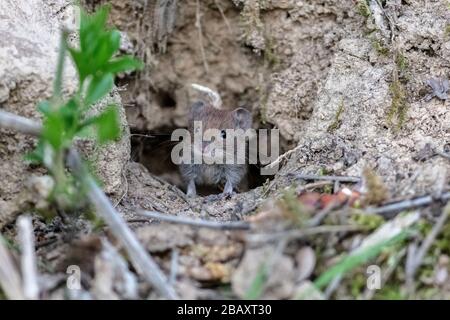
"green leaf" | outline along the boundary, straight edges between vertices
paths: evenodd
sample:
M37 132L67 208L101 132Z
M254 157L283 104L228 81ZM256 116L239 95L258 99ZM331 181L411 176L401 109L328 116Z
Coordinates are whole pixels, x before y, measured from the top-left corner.
M77 103L76 103L75 99L71 99L63 106L58 110L59 112L64 125L65 132L69 135L68 136L67 138L71 139L75 134L78 126L80 115L80 108L79 108Z
M128 71L139 70L143 68L144 64L140 61L131 56L121 56L121 57L114 60L110 62L108 66L106 67L106 71L116 74L122 72Z
M24 156L24 160L33 164L39 164L43 163L44 155L44 150L43 143L40 141L32 152L28 153Z
M44 121L44 125L41 133L44 140L49 142L52 147L56 150L58 150L62 147L65 134L64 121L61 117L60 113L51 113L47 115L46 119Z
M80 45L81 51L86 51L92 48L92 44L95 44L95 38L97 38L100 32L102 32L105 28L105 27L109 13L110 6L102 6L97 12L92 15L87 14L84 10L79 10L81 11L80 18Z
M97 118L96 116L94 124L97 129L97 138L99 143L102 144L107 142L113 140L120 138L120 127L119 118L116 106L110 106L101 114Z
M245 294L245 299L250 300L255 300L260 299L261 295L263 294L264 288L267 282L268 274L268 270L266 263L262 263L264 264L260 265L259 269L257 273L253 279L250 286Z
M68 50L73 60L79 75L80 86L87 77L89 74L89 66L88 66L82 53L73 48L68 48Z
M86 96L85 100L85 104L88 106L96 102L102 98L111 91L114 83L114 79L111 73L106 74L99 77L93 77L88 87Z
M112 30L112 31L105 33L99 37L97 47L95 51L95 59L94 63L100 70L104 70L107 65L109 60L113 57L114 53L119 50L120 44L120 32L116 30Z
M378 255L383 249L387 247L397 243L402 240L407 236L407 232L404 231L398 235L386 240L384 240L356 254L350 254L344 258L339 262L335 265L322 274L316 279L314 283L316 287L320 289L327 285L335 278L342 275L347 272L364 263Z

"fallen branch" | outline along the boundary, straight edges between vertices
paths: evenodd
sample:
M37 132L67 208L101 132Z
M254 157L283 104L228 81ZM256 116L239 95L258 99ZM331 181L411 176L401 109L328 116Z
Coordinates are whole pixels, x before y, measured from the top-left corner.
M67 164L73 170L74 174L84 182L89 199L96 209L99 216L107 223L115 237L121 241L130 257L131 261L138 272L166 298L173 299L177 298L175 291L167 282L166 276L139 242L135 236L121 216L114 208L110 201L96 183L85 167L77 151L73 149L70 149L67 156ZM8 129L14 129L20 132L34 134L39 134L38 129L40 125L28 119L5 112L0 110L0 125L6 124ZM17 127L18 122L23 126Z
M164 214L154 211L138 210L137 213L138 215L147 217L148 218L157 219L166 222L180 224L188 225L196 227L201 227L213 229L224 230L247 230L251 229L251 225L249 223L241 221L233 221L229 222L211 221L177 216Z
M23 292L26 299L36 300L39 299L38 273L36 261L34 238L33 227L31 218L28 216L20 216L17 221L17 225L21 251L21 267L23 283Z

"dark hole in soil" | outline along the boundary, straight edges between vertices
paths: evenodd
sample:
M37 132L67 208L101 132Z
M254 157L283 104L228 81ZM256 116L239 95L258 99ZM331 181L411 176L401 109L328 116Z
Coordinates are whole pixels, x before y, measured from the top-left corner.
M161 108L176 108L176 102L172 95L166 91L162 90L158 90L155 94L155 97L158 104Z
M178 166L173 163L171 159L171 154L172 148L177 144L171 140L171 133L176 128L164 127L152 131L140 131L132 130L131 143L132 153L131 151L132 160L142 164L153 174L166 181L171 184L175 185L185 192L186 186L179 171ZM249 165L248 172L246 176L238 188L238 192L244 192L262 185L269 179L273 179L273 176L264 176L260 174L260 165ZM197 186L197 190L198 194L203 196L222 192L223 186Z

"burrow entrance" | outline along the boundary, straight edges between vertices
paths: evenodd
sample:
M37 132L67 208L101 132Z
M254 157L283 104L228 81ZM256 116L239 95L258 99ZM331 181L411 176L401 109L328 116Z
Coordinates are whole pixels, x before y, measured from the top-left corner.
M125 76L118 84L127 86L122 96L132 134L132 159L143 164L151 173L185 190L178 168L170 161L171 146L170 135L174 129L187 127L187 116L190 106L196 99L190 87L191 83L198 83L209 87L219 92L227 109L234 109L243 105L253 112L255 129L268 127L270 122L283 131L280 143L280 154L296 145L296 134L311 115L318 88L325 77L331 64L335 46L343 33L340 20L349 18L353 5L321 3L314 7L318 14L311 14L310 9L291 10L273 5L259 7L245 4L246 2L208 0L180 2L174 6L167 7L163 19L155 18L156 11L154 7L142 8L117 0L113 0L113 23L126 32L135 48L131 51L145 62L146 68L136 75ZM261 185L268 179L259 175L259 167L250 166L249 173L240 190L245 191ZM208 189L203 194L213 193L221 191Z

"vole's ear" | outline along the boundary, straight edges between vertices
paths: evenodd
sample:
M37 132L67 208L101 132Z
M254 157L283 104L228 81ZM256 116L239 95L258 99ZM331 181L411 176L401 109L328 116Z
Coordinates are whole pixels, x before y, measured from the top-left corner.
M245 130L251 128L252 124L252 117L251 113L247 110L243 108L237 108L232 112L232 116L234 123L237 128L240 128Z
M201 113L204 109L206 105L203 101L196 101L191 107L190 115L192 119L198 119Z

